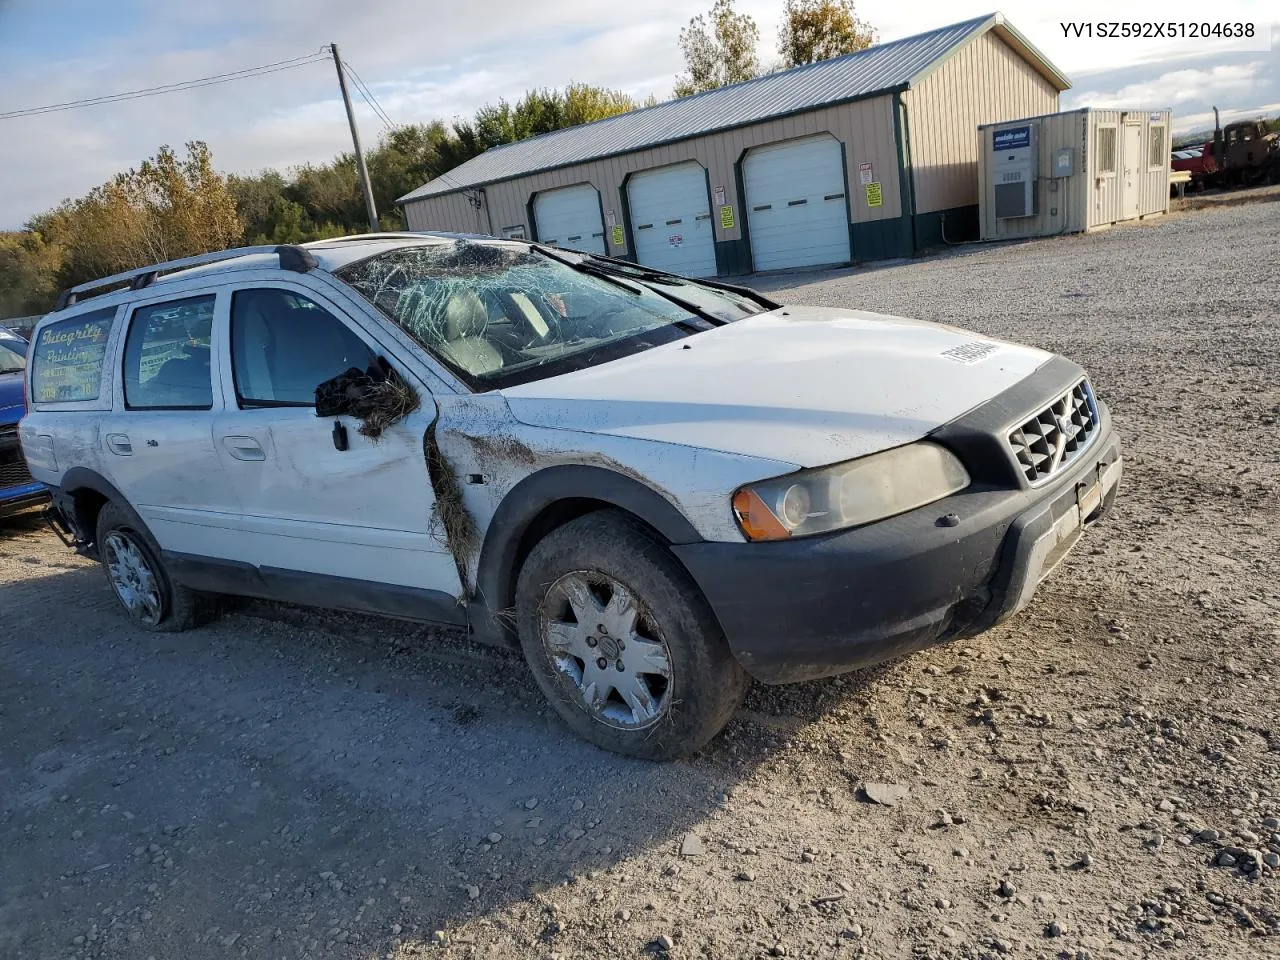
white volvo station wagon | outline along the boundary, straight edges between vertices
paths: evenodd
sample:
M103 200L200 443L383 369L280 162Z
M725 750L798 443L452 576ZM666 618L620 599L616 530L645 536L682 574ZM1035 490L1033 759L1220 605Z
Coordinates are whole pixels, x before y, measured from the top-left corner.
M145 630L183 630L215 612L217 594L252 596L454 625L489 643L519 645L549 702L577 733L612 751L663 760L700 749L730 718L751 680L781 684L834 675L985 630L1027 605L1040 581L1114 500L1123 462L1108 413L1081 367L1062 357L943 326L846 309L783 307L752 291L521 241L442 234L379 234L291 246L247 248L157 265L69 289L33 332L21 442L33 475L53 490L47 518L71 548L100 560L124 612Z

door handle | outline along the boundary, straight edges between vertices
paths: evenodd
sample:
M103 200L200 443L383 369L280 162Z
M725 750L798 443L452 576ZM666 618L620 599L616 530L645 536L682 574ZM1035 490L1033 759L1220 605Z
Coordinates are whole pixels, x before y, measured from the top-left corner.
M113 433L106 435L105 442L109 450L116 455L125 456L132 456L132 447L131 442L128 436L124 434Z
M266 453L259 441L252 437L238 436L223 437L222 443L224 448L233 458L244 461L262 461L266 459Z

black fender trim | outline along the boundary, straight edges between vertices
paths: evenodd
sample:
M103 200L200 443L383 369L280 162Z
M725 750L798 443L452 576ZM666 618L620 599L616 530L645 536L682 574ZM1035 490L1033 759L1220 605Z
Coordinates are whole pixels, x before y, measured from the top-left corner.
M64 473L58 486L53 491L53 500L66 520L71 521L80 540L88 544L96 539L96 529L84 529L84 518L80 516L74 500L74 495L81 490L91 490L131 512L140 523L141 521L127 499L102 475L86 467L72 467Z
M661 494L638 480L605 467L585 465L562 465L547 468L527 477L508 492L488 525L478 564L476 598L472 606L470 621L473 634L481 642L509 645L516 641L512 630L497 617L511 605L515 587L516 565L524 536L538 516L558 501L592 499L625 510L648 524L672 544L694 543L703 540L682 513Z

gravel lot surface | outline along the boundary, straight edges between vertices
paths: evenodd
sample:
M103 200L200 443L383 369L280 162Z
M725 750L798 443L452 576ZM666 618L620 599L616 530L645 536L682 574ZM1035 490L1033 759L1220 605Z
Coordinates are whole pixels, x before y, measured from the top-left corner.
M1263 203L1187 214L1091 236L961 250L910 265L760 280L787 300L915 315L1059 350L1088 366L1128 445L1119 511L1082 543L1021 616L985 636L853 676L788 688L755 688L726 733L693 761L659 766L606 755L574 739L553 719L518 658L393 622L242 602L213 625L185 634L153 636L130 628L96 567L69 554L32 520L6 521L0 539L0 958L517 957L1248 957L1280 954L1280 725L1280 580L1277 576L1280 473L1280 204Z

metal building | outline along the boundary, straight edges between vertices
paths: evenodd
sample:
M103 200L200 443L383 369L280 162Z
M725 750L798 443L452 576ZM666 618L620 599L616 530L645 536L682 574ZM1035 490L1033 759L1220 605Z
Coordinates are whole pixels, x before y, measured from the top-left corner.
M980 123L1054 112L1069 81L999 14L993 14L836 58L491 149L401 198L409 228L480 232L539 241L616 256L690 275L730 274L905 256L941 241L944 220L949 240L978 236L977 144L973 132Z
M985 240L1045 236L1089 231L1124 221L1168 213L1170 199L1169 182L1171 113L1168 109L1084 109L979 126L978 131L981 238Z

